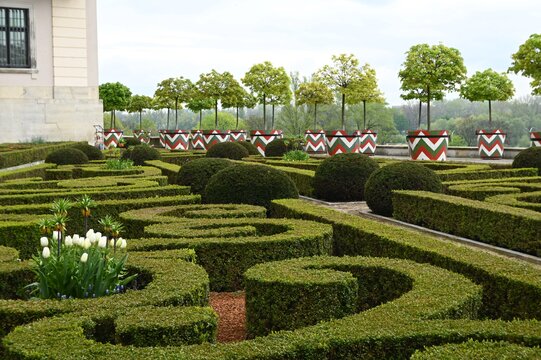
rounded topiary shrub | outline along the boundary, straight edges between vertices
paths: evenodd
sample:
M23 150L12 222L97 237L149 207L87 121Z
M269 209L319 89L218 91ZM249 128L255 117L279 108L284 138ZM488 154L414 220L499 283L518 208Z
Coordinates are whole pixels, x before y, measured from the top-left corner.
M222 143L218 143L209 148L207 152L206 156L210 158L226 158L236 160L240 160L245 157L249 156L248 150L244 147L235 142L226 142Z
M137 145L125 151L122 155L122 159L128 159L133 161L136 166L144 165L144 162L148 160L160 160L161 156L158 150L149 146L145 144Z
M234 163L229 160L221 158L199 158L191 161L181 166L177 178L177 183L180 185L191 186L191 192L195 194L201 194L204 199L204 191L208 181L212 175L223 169L232 165Z
M435 192L442 192L442 187L441 180L434 171L422 165L411 162L401 162L385 166L373 173L368 180L365 187L365 196L367 204L372 211L377 214L387 216L391 216L393 212L392 199L392 190L421 190Z
M71 147L77 149L85 153L89 160L101 160L105 159L103 154L99 149L94 146L87 144L81 143L79 143L74 145Z
M286 153L287 153L289 149L288 147L285 139L276 139L267 144L267 145L265 149L265 156L268 157L281 157Z
M264 206L268 209L272 200L283 198L298 198L298 191L292 180L283 172L272 167L263 165L241 164L236 164L220 171L210 178L205 191L207 203L227 203L248 204Z
M77 164L81 164L88 163L89 159L85 153L80 150L71 147L68 148L60 149L53 152L48 155L45 160L46 163L53 163L59 165Z
M125 137L124 140L124 146L127 148L133 147L139 145L143 144L142 143L140 140L135 137Z
M364 194L365 184L370 175L379 168L378 162L365 155L354 153L339 154L326 159L317 167L313 180L314 195L318 198L328 201L357 201L364 200Z
M540 176L541 174L541 147L530 147L520 152L516 156L513 161L512 166L514 168L537 168Z
M248 150L249 155L259 155L259 151L257 149L251 142L247 141L241 141L236 143L242 146Z

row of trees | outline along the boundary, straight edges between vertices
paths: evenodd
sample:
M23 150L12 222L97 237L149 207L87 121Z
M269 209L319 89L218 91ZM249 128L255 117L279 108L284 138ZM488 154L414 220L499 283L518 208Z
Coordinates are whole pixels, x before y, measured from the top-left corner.
M158 84L153 98L142 95L131 96L131 90L119 83L108 83L100 86L100 96L104 104L104 111L111 111L111 124L115 126L115 110L126 110L139 113L140 126L144 109L167 109L167 129L171 109L175 109L175 128L178 128L178 111L184 106L195 113L199 113L199 125L201 128L203 110L214 109L215 127L218 128L218 109L236 108L236 128L239 124L239 109L252 108L260 103L263 110L263 128L267 128L266 105L272 106L271 127L275 126L275 106L285 107L287 113L296 116L298 106L313 107L313 127L318 128L318 106L331 105L338 101L340 105L340 127L346 129L346 105L353 107L362 103L363 128L367 128L367 103L384 104L383 94L378 88L375 70L368 64L361 66L355 56L344 54L332 57L332 63L323 67L302 82L287 75L283 67L275 67L269 62L254 65L241 80L244 87L228 72L219 73L215 70L202 74L196 83L182 77L165 79ZM420 44L411 47L399 73L403 99L419 101L418 128L421 123L422 104L426 102L427 128L431 127L430 101L442 100L446 92L459 90L462 97L471 101L489 101L489 123L492 119L492 101L506 101L514 95L514 86L504 73L498 73L490 69L476 73L466 80L466 68L459 51L441 44L433 46ZM514 61L509 70L532 78L533 94L541 94L541 35L533 34L512 57Z

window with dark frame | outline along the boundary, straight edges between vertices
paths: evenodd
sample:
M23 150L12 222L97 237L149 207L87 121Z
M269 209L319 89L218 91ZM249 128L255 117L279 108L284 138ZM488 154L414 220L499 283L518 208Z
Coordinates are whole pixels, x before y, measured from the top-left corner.
M29 43L29 32L28 9L12 8L0 7L0 68L30 68Z

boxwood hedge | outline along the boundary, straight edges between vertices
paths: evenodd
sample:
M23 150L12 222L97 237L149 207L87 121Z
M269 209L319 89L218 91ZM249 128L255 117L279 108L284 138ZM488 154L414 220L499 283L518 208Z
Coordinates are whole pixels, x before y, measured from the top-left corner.
M460 359L466 359L470 360L481 359L495 359L518 360L536 360L541 358L541 348L537 347L528 347L518 344L514 344L503 341L476 341L471 339L466 342L458 344L448 344L426 348L425 350L418 350L412 355L411 360Z
M531 210L541 212L541 191L535 191L537 192L532 192L513 194L505 194L493 196L486 198L486 201L493 204L499 204L509 206L522 208Z

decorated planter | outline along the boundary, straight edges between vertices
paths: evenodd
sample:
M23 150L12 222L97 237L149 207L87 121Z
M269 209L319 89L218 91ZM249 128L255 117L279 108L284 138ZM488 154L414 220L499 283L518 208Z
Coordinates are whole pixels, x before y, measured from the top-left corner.
M123 136L123 131L112 128L110 129L105 129L104 132L104 147L108 149L108 148L112 148L117 147L119 143Z
M203 130L202 133L203 135L205 148L208 150L209 148L218 143L229 142L230 136L230 131L228 130Z
M532 146L537 147L541 147L541 131L537 132L530 132L530 139L532 142Z
M375 154L376 149L377 145L377 132L367 129L364 130L360 130L356 131L359 138L359 152L363 154L371 156Z
M164 130L163 132L164 136L165 148L169 150L188 150L190 143L190 132L186 130Z
M447 160L447 151L449 139L448 130L435 130L431 131L427 130L414 130L412 131L408 131L407 142L412 160L420 160L443 161Z
M506 138L506 134L500 128L495 130L478 130L476 131L479 154L481 158L486 159L500 159L503 157L504 147L504 143Z
M359 153L359 137L356 132L349 134L344 130L335 130L333 131L326 131L326 142L328 150L329 155L333 156L334 155L344 153Z
M158 130L159 136L160 147L165 148L165 132L168 130L162 129L160 130Z
M325 130L306 130L304 136L305 142L304 151L310 154L326 154L327 152Z
M138 139L142 143L149 144L150 142L150 131L148 132L142 129L138 130L134 130L133 132L134 138Z
M192 130L191 133L191 148L194 150L205 150L205 144L203 134L201 130Z
M235 142L246 141L247 139L247 132L244 130L231 130L230 133L230 140L231 142Z
M251 140L252 144L256 147L261 155L265 157L265 151L266 147L270 142L274 140L283 138L283 134L282 130L253 130L250 132L251 136Z

